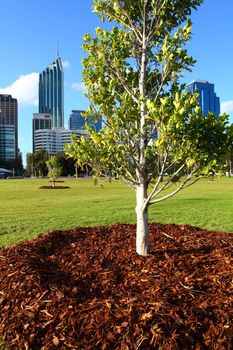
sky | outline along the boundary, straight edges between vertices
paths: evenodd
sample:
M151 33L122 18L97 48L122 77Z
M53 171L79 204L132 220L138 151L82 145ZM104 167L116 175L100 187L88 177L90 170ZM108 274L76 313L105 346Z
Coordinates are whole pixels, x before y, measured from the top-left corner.
M83 94L84 90L82 82L82 66L81 61L84 56L82 48L82 38L84 34L89 33L93 34L96 27L103 24L97 15L92 12L92 0L0 0L1 17L0 22L0 93L10 94L18 100L19 147L25 162L26 153L32 152L32 114L38 112L38 75L56 58L58 49L63 62L64 72L64 111L65 127L67 127L69 115L73 109L85 109L88 105L88 101ZM215 91L221 102L221 111L230 114L230 121L233 122L233 28L232 24L233 6L233 0L204 0L203 4L191 16L193 24L192 38L187 47L188 51L197 61L192 73L185 73L183 82L188 83L195 79L203 79L215 84Z

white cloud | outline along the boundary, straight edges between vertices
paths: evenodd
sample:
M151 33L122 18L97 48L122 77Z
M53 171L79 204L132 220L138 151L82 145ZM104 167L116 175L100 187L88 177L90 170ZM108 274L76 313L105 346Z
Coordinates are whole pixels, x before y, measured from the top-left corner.
M77 83L73 83L71 86L72 88L78 91L85 91L85 86L83 82L79 82Z
M221 113L228 113L226 114L233 112L233 100L229 100L231 101L226 101L221 103Z
M38 86L39 74L34 72L29 74L20 76L17 80L10 85L4 88L0 88L0 93L3 94L8 94L12 95L12 97L16 98L20 107L34 105L34 106L38 105Z
M70 62L67 60L62 60L62 64L63 68L68 68L70 66Z

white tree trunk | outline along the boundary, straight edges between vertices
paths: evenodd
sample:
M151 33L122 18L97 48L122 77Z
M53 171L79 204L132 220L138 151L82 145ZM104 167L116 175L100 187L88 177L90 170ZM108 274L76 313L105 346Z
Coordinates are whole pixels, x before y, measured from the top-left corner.
M139 88L141 100L140 107L140 134L138 154L138 160L139 165L136 171L139 185L136 190L136 213L137 219L136 242L136 251L139 255L146 256L148 253L148 206L146 205L147 193L147 186L146 182L147 178L146 163L145 156L145 152L148 142L147 138L146 117L147 113L146 106L146 61L147 49L146 26L146 2L144 5L144 11L143 24L141 49L142 49L140 66Z
M138 186L136 193L136 214L137 218L136 239L136 250L137 254L144 256L148 254L149 239L148 222L148 209L147 205L145 208L145 201L147 196L146 191L147 193L145 186L141 185L142 186Z

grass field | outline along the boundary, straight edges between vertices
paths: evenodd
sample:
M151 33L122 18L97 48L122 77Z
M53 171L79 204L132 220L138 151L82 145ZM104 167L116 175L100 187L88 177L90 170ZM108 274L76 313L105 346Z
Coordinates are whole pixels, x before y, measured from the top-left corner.
M65 185L71 188L62 190L43 190L38 187L49 183L47 179L30 179L26 180L0 180L0 247L35 237L39 234L51 230L69 228L77 226L88 226L105 225L113 223L135 223L135 196L134 192L118 182L104 182L104 187L94 186L92 179L75 179L65 180ZM233 232L233 179L221 178L213 181L203 180L193 186L186 189L170 199L150 207L149 218L150 222L187 224L220 231Z

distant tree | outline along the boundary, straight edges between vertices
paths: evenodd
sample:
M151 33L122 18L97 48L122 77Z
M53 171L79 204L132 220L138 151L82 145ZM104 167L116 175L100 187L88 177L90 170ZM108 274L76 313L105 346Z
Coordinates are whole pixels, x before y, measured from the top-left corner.
M26 176L29 177L32 175L33 175L33 154L31 153L27 153L26 156Z
M57 160L58 158L59 163L62 168L62 172L61 175L64 176L74 175L75 171L75 165L76 161L75 160L71 158L67 158L64 152L60 152L56 154Z
M44 149L42 149L39 151L34 153L27 153L26 158L26 176L30 177L31 176L36 176L34 177L43 176L47 176L47 167L46 162L49 158L48 152ZM60 165L62 169L61 171L61 175L64 176L74 175L75 171L75 168L76 160L75 160L71 158L67 159L67 158L64 153L65 152L60 152L56 154L56 156Z
M66 154L76 159L81 164L86 164L94 170L96 176L112 174L115 178L119 178L136 191L136 214L137 218L136 241L136 252L141 255L148 255L148 210L149 206L169 198L204 176L221 171L225 162L224 155L227 119L226 114L217 118L211 113L204 118L198 105L198 93L191 95L179 81L185 69L189 71L195 62L188 54L184 46L191 36L191 23L189 19L192 10L197 8L203 0L94 0L93 10L103 19L113 23L112 29L108 31L98 27L94 38L88 33L84 38L84 49L88 55L83 61L83 79L90 102L89 115L95 115L96 119L105 116L103 129L98 133L89 127L89 135L80 139L74 138L72 144L67 146Z
M226 156L227 162L227 168L229 177L231 177L233 172L233 124L231 124L228 126L227 143L227 158Z
M34 153L27 153L26 158L26 163L27 161L26 168L26 172L27 176L31 176L30 175L37 177L46 176L47 174L47 170L46 161L47 161L49 157L48 152L44 149L42 149Z
M55 187L56 180L60 177L62 169L56 156L51 156L51 157L47 162L46 160L46 164L49 170L48 175L48 177L52 179L53 183L53 187Z
M33 163L35 174L35 176L46 176L47 171L46 162L47 161L49 157L48 153L44 148L33 154Z

